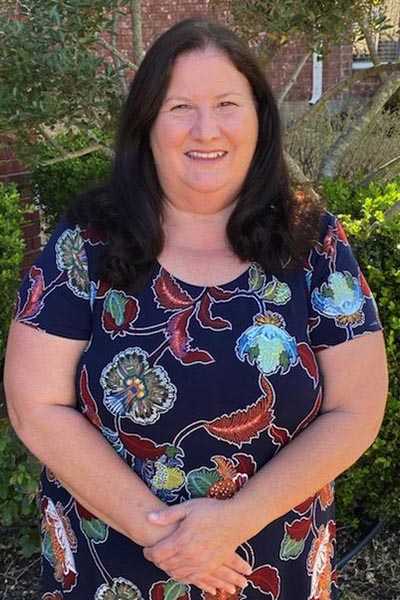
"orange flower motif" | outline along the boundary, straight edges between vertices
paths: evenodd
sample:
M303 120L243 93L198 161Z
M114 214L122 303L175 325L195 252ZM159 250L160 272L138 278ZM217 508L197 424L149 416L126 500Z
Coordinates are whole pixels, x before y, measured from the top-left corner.
M43 545L44 554L54 568L54 574L56 581L61 582L64 590L69 591L75 586L77 578L77 571L73 554L77 551L77 541L68 518L64 513L61 503L54 504L50 498L44 497L42 500L42 510L43 514L42 523Z
M310 552L307 559L307 568L308 572L311 576L311 591L308 600L330 600L331 597L330 592L332 580L332 569L331 560L334 555L334 550L332 541L333 521L330 521L326 526L322 525L319 529L318 533L318 537L314 539Z
M333 484L329 483L326 485L318 492L319 500L321 507L324 510L332 504L334 499L334 493Z

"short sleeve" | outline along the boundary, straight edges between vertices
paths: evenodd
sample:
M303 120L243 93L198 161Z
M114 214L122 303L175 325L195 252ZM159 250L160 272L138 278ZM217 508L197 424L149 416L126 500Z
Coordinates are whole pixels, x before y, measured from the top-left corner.
M319 240L310 253L306 270L309 289L310 308L309 334L311 345L316 349L321 349L341 343L367 333L382 329L375 301L365 278L361 271L344 231L338 219L333 215L326 213L321 233Z
M54 231L35 264L26 275L18 292L14 316L14 320L30 325L48 333L71 339L88 340L91 334L92 314L90 303L90 284L88 259L84 240L81 229L76 225L70 225L67 220L63 219Z

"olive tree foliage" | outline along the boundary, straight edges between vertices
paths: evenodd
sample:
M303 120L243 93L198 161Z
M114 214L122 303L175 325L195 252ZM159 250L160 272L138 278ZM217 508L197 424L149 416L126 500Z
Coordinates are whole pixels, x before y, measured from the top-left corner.
M280 48L295 38L300 42L304 43L306 49L315 51L322 54L326 51L327 44L340 43L344 38L353 39L359 24L370 14L369 26L375 29L381 27L385 19L376 9L383 5L384 0L356 0L351 2L345 0L212 0L211 5L215 7L225 5L228 9L232 26L237 29L238 33L254 46L267 62L273 58Z
M108 153L116 118L128 88L128 80L136 69L135 59L140 60L143 54L139 0L2 0L0 11L0 131L12 139L18 151L28 166L34 166L37 159L35 148L38 141L44 138L58 148L60 158L64 159L69 155L55 140L55 133L83 131L94 144L80 153L93 151L102 148ZM120 19L132 18L132 38L133 56L126 56L117 49ZM96 133L100 128L104 133L100 144Z
M287 145L290 149L292 138L304 127L311 129L320 127L321 114L328 113L328 103L359 81L377 76L380 82L371 98L357 107L341 129L324 151L317 172L313 174L313 181L337 177L342 158L351 153L365 132L384 116L385 106L400 89L400 62L389 64L381 64L376 48L376 34L389 29L398 28L399 23L390 23L385 13L385 0L285 0L211 0L211 7L226 7L230 16L230 23L237 33L253 47L266 67L284 46L295 40L304 47L304 54L279 95L278 102L282 106L313 51L322 58L327 55L335 44L365 40L373 66L354 73L325 92L317 104L308 107L299 118L289 118L285 134ZM286 157L293 175L299 182L307 183L309 176L305 175L298 162L289 152ZM399 164L399 144L391 157L380 165L374 165L373 173L368 175L368 180L386 168Z

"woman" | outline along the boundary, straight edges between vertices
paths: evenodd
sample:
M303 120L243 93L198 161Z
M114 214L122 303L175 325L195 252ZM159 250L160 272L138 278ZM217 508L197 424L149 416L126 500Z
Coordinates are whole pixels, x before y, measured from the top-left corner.
M283 159L278 112L269 87L249 51L227 29L199 18L176 24L153 44L135 77L122 115L112 178L106 187L76 201L23 283L10 333L6 372L6 385L10 418L20 438L46 464L41 480L41 527L43 543L43 599L138 599L259 598L264 596L282 600L327 600L335 597L333 478L353 463L375 438L382 418L386 393L384 347L373 300L337 219L291 192Z

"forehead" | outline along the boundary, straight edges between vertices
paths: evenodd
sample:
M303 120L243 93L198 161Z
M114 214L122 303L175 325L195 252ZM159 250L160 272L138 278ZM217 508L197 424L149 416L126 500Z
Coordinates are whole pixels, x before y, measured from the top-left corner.
M179 93L185 95L194 95L203 91L213 91L216 93L225 93L229 91L240 93L251 93L250 85L245 75L240 72L228 56L220 49L213 47L208 47L204 49L187 52L178 56L173 66L167 93L167 97L172 93Z

